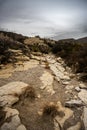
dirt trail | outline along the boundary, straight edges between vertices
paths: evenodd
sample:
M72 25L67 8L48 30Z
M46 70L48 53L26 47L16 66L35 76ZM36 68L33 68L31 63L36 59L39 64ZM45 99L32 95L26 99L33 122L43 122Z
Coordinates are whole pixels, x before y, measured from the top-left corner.
M86 128L84 128L83 111L84 107L83 108L84 103L82 101L79 105L79 100L81 101L78 96L78 94L80 91L79 84L83 83L79 81L78 80L76 76L76 75L72 73L71 69L67 67L66 66L64 62L61 58L57 58L53 55L46 55L42 56L33 56L33 57L29 62L23 63L21 64L23 65L17 65L15 69L14 67L13 70L8 78L0 78L0 87L14 81L14 82L19 81L28 84L28 88L30 87L34 88L35 96L36 97L32 98L32 92L30 96L29 93L24 93L19 97L19 101L12 105L11 108L14 109L14 108L19 111L19 115L21 122L26 128L28 130L75 130L86 130ZM43 116L43 107L50 103L56 105L60 111L64 114L61 116L56 114L54 118L53 118L49 115L47 116ZM66 102L71 100L78 101L73 103L72 102L68 103ZM27 68L25 67L27 63L32 67ZM6 128L1 126L1 130L5 130L2 128ZM4 124L7 121L4 121L3 126ZM6 130L10 130L10 127L9 129ZM6 69L3 70L6 71Z

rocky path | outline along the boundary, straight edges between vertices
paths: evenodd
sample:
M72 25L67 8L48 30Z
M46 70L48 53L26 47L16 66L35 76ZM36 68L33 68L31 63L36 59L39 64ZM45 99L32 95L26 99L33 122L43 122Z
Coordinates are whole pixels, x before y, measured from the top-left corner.
M37 55L32 53L32 57L29 61L21 62L16 63L14 66L12 65L3 66L0 72L0 129L3 130L87 130L87 88L86 84L81 81L78 81L78 79L76 75L72 73L71 68L67 67L63 60L59 57L57 58L53 55L52 54L48 55L41 54ZM50 106L55 106L58 112L54 117L50 117L50 115L44 117L43 114L43 110L46 105Z

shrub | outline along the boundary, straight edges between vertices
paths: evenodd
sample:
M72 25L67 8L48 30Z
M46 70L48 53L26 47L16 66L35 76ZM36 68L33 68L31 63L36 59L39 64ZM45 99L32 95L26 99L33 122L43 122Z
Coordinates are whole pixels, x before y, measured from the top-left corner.
M76 40L69 41L65 41L61 40L57 42L56 43L53 48L52 50L54 54L58 55L56 56L61 56L65 61L65 62L68 66L72 67L72 68L76 73L81 72L87 72L87 44L80 43L76 42Z

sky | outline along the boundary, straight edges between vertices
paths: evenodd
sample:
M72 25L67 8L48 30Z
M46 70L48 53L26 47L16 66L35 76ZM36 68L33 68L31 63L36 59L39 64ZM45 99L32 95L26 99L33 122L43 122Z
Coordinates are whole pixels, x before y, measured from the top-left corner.
M87 0L0 0L0 27L1 31L2 29L19 33L29 36L32 36L39 35L42 37L47 37L55 39L72 38L76 38L83 37L87 36Z

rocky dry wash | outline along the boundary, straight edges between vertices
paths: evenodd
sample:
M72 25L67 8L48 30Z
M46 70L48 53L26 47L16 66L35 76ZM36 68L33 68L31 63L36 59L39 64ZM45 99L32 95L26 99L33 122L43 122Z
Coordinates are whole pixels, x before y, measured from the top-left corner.
M86 84L81 81L79 81L77 75L73 74L72 71L64 62L60 57L56 57L52 54L40 54L39 52L39 56L36 56L35 53L31 55L31 59L28 61L21 62L21 65L18 61L15 65L15 67L11 64L6 65L2 67L0 74L0 130L87 130L87 88ZM43 110L45 106L46 110L45 111L46 113L47 114L43 114ZM48 109L47 110L46 105L49 105ZM54 106L53 110L50 105ZM56 107L56 111L54 111L55 109Z

